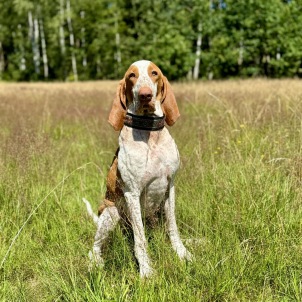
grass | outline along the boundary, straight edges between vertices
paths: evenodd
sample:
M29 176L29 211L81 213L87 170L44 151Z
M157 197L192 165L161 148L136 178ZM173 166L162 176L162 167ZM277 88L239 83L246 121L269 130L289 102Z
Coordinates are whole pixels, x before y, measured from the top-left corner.
M173 85L182 117L171 130L180 150L182 164L176 180L177 206L177 219L181 235L187 247L195 256L194 263L181 263L172 250L161 223L153 229L147 229L149 251L157 274L149 280L140 280L133 252L133 242L130 231L119 228L112 234L105 248L105 268L88 273L88 252L92 245L95 227L87 215L81 197L87 197L96 209L105 192L105 177L117 146L117 136L107 123L107 116L117 82L105 82L66 84L0 84L0 301L302 301L302 211L301 200L302 156L301 151L302 129L302 86L300 80L246 80L182 84Z

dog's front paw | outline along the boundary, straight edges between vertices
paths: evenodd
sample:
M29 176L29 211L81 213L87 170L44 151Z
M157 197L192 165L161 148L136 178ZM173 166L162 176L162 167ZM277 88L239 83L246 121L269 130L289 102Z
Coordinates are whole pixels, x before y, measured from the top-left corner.
M180 259L182 260L186 260L192 262L194 258L194 257L184 246L182 249L177 251L177 253Z
M155 272L149 265L141 265L140 268L140 277L143 278L148 278L152 276Z
M92 271L94 267L101 268L104 266L104 261L100 254L93 251L90 251L88 255L90 263L89 266L89 271Z
M194 260L194 257L187 249L185 255L183 259L188 261L191 262Z

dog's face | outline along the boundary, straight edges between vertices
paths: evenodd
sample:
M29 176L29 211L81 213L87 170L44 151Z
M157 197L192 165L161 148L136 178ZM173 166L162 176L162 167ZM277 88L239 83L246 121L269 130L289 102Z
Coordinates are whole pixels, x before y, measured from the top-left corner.
M138 115L151 115L162 116L163 112L161 108L161 101L163 97L163 75L160 69L153 63L149 61L142 60L136 62L131 65L125 74L124 78L125 82L125 91L127 103L128 110L132 113Z
M160 117L165 115L165 121L169 126L173 125L180 115L174 94L168 81L159 68L154 63L145 60L141 60L134 63L129 67L125 74L124 78L120 81L114 101L110 112L108 121L117 131L121 130L124 124L124 119L127 111L135 115L159 116Z

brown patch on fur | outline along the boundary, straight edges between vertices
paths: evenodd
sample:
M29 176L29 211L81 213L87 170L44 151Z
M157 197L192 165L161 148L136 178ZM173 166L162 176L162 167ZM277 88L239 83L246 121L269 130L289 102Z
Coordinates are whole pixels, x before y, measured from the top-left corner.
M176 101L175 97L170 84L167 79L162 73L161 70L153 63L151 61L148 67L148 74L154 83L158 82L157 83L157 94L156 98L162 101L162 108L166 116L166 123L170 126L172 126L180 116L179 110Z
M122 184L122 181L120 173L118 169L118 156L119 148L118 148L113 159L112 163L107 176L106 188L107 188L104 201L103 201L99 207L98 211L98 215L102 215L101 214L106 207L115 206L115 203L123 196L123 192L121 188Z
M148 67L148 74L152 81L155 83L157 82L158 84L160 83L163 76L163 75L160 69L152 62L151 61ZM158 94L160 93L161 89L158 89ZM158 88L160 88L159 86Z
M176 101L174 94L172 90L171 86L166 77L163 76L163 87L162 89L163 93L162 104L162 108L166 117L165 122L170 126L172 126L180 116L179 110Z
M137 80L139 76L139 71L137 67L138 66L131 65L127 71L126 72L124 77L125 83L126 89L125 87L125 92L127 100L127 105L128 107L130 103L133 102L133 92L132 90L137 81Z
M125 79L122 79L117 87L116 96L113 102L111 110L109 116L108 121L113 127L116 131L118 131L122 129L124 121L124 118L126 114L127 106L126 102L125 85Z
M109 116L108 121L113 127L116 131L120 131L122 129L125 115L126 115L127 108L132 101L133 103L133 94L132 89L136 82L139 76L139 72L137 66L131 65L125 74L123 79L121 80L117 89L116 96L113 102L111 110Z

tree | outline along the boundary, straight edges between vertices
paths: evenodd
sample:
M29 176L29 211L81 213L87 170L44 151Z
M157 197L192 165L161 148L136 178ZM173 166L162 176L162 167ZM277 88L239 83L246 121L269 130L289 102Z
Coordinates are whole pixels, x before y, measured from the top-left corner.
M129 0L0 0L0 79L24 81L49 80L65 80L114 79L122 77L123 73L132 62L142 59L148 59L156 62L170 79L182 79L187 77L212 79L230 77L264 76L269 77L302 76L302 33L301 29L302 19L302 0L248 0L244 1L226 0L153 0L149 1Z

